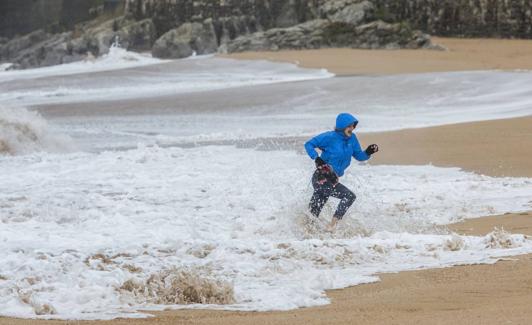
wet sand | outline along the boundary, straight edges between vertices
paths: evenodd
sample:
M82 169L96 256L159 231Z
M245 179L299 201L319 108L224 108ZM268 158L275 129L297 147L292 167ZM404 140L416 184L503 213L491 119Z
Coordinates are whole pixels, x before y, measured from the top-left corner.
M465 39L447 38L438 38L434 37L433 42L447 47L449 51L427 50L370 50L348 49L330 49L266 52L250 52L238 53L222 56L239 59L258 59L294 63L302 67L311 68L324 68L338 75L369 74L394 74L451 71L489 70L498 69L503 70L532 69L532 40Z
M382 151L374 157L371 164L387 164L422 165L431 164L442 167L459 167L465 170L496 177L532 177L532 116L509 119L456 124L427 128L413 129L384 133L367 133L358 135L363 144L378 143Z
M103 325L132 324L232 324L423 324L532 324L532 254L506 259L493 265L458 266L450 268L414 271L381 275L381 282L326 292L333 302L329 305L283 312L252 313L203 310L168 311L155 313L156 319L123 319L95 322L69 321L41 321L0 318L0 325L19 325L94 324ZM374 159L373 164L433 164L437 166L452 166L492 176L513 176L532 177L532 117L451 125L438 127L360 135L363 144L379 143L382 150ZM452 47L450 52L431 52L393 51L389 53L365 52L363 56L372 57L377 61L368 61L362 65L367 72L360 70L360 64L348 62L361 57L356 50L321 50L306 56L307 51L294 52L282 58L289 61L295 58L304 66L312 66L313 60L337 73L384 73L448 71L461 67L465 70L500 68L532 68L532 41L468 41L447 39L439 43ZM532 235L532 212L526 212L469 220L449 227L462 234L483 235L498 227L504 227L507 231ZM436 56L435 61L418 62L419 57ZM496 46L500 51L489 51L490 46ZM390 61L381 65L380 57ZM344 63L334 61L340 55ZM452 58L454 51L458 51L457 58ZM407 60L410 66L402 66ZM437 58L447 55L449 59ZM475 42L482 43L475 48ZM243 58L250 54L240 54Z

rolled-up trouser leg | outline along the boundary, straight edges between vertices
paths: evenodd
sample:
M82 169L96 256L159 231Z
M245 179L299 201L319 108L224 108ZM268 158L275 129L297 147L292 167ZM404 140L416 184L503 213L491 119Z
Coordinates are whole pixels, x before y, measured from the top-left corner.
M334 186L333 190L330 195L341 200L336 211L334 217L341 220L349 208L354 202L356 198L355 194L351 190L339 183Z

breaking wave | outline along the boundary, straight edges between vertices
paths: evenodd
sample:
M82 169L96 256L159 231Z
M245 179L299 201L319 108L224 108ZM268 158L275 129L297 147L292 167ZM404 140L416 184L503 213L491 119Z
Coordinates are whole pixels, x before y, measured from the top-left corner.
M377 273L495 262L498 258L532 252L532 238L499 230L482 237L456 235L445 229L445 225L475 216L529 210L532 181L527 178L494 178L461 171L455 168L439 168L431 166L381 166L357 165L342 181L360 195L334 234L326 231L337 204L336 198L327 203L319 219L307 216L306 207L312 192L308 179L313 171L307 157L292 151L261 151L214 145L189 148L146 146L124 151L78 152L61 155L40 154L0 159L0 252L0 315L26 318L105 319L120 317L147 317L139 310L160 310L168 308L211 308L233 310L282 310L321 305L329 302L324 290L378 281Z
M42 116L35 112L29 111L24 108L6 108L0 107L0 155L21 155L39 151L62 152L71 149L72 145L70 138L65 135L59 135L52 133L46 121Z
M161 305L188 304L231 304L235 302L233 286L227 282L212 279L208 277L200 275L198 270L190 269L182 269L172 268L151 275L148 279L143 281L135 279L130 279L124 282L120 289L122 294L128 296L132 296L137 303L149 303Z

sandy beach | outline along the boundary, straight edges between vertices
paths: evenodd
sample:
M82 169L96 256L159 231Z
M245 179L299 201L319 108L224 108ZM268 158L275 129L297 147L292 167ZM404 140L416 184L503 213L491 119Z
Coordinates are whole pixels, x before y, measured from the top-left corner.
M252 52L238 53L222 56L239 59L256 59L294 63L302 67L311 68L323 68L338 75L353 75L366 74L373 75L453 71L490 70L507 70L532 69L532 41L528 40L471 39L444 38L433 37L433 42L446 47L448 51L428 50L370 50L348 49L331 49L267 52Z
M4 318L0 318L1 325L110 324L332 324L446 324L450 322L457 324L528 324L532 318L530 303L532 299L532 255L513 257L492 265L457 266L450 268L403 272L395 274L381 274L381 282L326 292L333 301L330 305L283 312L268 312L262 313L201 310L188 310L157 312L155 319L119 319L111 321L40 321ZM532 177L530 166L532 139L530 125L532 118L524 118L461 124L429 128L363 135L362 141L374 141L382 144L383 151L375 163L414 164L432 163L441 166L458 166L474 172L477 165L482 167L477 171L491 175L506 175ZM504 228L507 232L532 235L532 212L523 212L468 220L459 224L450 225L450 229L461 234L474 235L484 235L496 228ZM410 139L439 139L449 134L453 135L448 139L423 142L404 141L402 146L395 142L402 137ZM396 159L403 150L408 150L412 160ZM509 141L524 150L520 151L505 149ZM493 149L487 153L482 147L488 142ZM460 144L455 143L459 139L468 139ZM492 154L503 150L501 156Z
M111 321L41 321L6 318L0 318L0 325L110 324L371 324L530 324L532 320L532 254L502 260L493 265L471 265L440 269L423 270L380 275L381 282L326 292L333 302L329 305L282 312L266 312L262 313L201 310L168 311L155 313L156 317L149 319L119 319ZM490 176L532 177L532 116L522 118L477 122L389 132L362 134L360 138L363 144L378 143L383 151L374 157L372 164L429 164L445 167L455 167ZM435 71L482 70L491 69L532 69L532 41L502 40L468 40L435 38L434 42L448 47L450 51L433 51L429 50L373 51L338 49L266 53L243 53L229 56L234 58L297 62L301 67L325 68L339 75L413 73ZM484 235L502 226L508 232L532 235L532 212L524 212L468 220L448 227L461 234Z
M382 150L378 156L373 160L372 164L398 164L421 165L430 164L442 167L459 167L465 170L496 177L532 177L532 148L530 144L532 140L532 116L520 118L458 124L427 128L405 130L390 133L360 134L361 141L379 143Z

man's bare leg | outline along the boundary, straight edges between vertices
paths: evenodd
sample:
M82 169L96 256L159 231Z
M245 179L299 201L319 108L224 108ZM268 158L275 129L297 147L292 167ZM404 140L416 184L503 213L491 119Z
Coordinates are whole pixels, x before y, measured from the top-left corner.
M337 224L339 220L337 217L333 216L333 217L328 227L328 230L329 232L333 232L336 228Z

